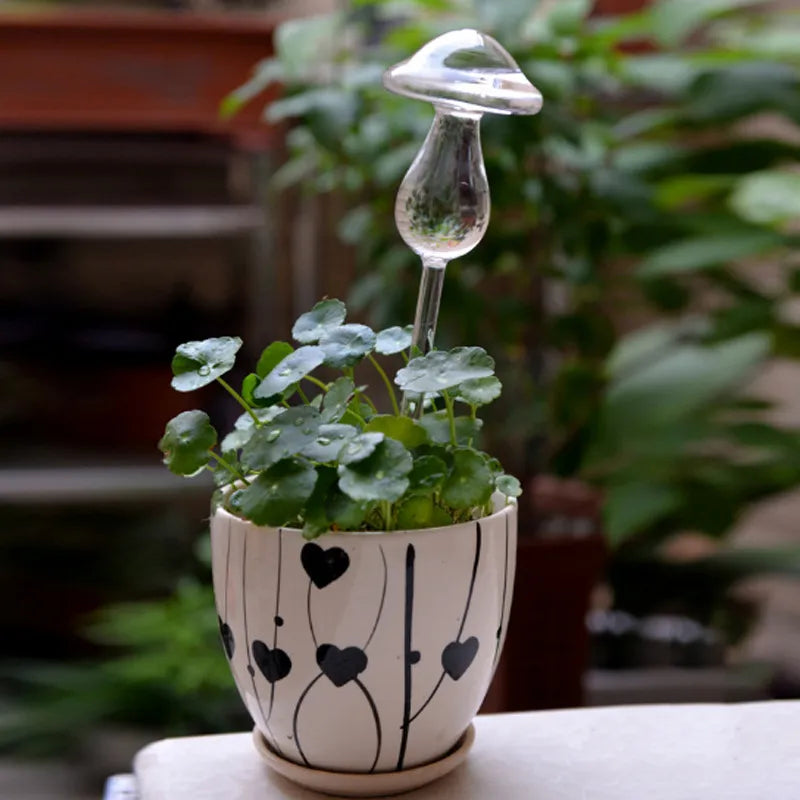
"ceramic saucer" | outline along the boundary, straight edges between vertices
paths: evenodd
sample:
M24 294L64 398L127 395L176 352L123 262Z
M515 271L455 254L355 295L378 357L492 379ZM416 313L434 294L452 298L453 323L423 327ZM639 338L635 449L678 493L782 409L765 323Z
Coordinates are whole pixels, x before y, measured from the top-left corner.
M446 775L462 763L472 747L475 737L475 727L471 723L455 748L442 758L434 762L400 771L376 773L352 773L328 771L308 768L280 757L271 749L260 732L254 728L253 737L257 751L270 767L286 778L300 785L313 790L342 797L376 797L399 794L411 791Z

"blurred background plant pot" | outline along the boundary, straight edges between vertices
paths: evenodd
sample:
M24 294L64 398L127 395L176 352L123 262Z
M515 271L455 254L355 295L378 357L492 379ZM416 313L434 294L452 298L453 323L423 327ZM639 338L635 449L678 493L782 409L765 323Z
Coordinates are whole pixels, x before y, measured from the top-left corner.
M506 644L482 712L509 711L581 706L584 701L583 678L589 659L590 645L586 624L591 592L601 577L607 551L601 531L599 492L577 481L564 481L548 476L539 476L529 482L520 507L520 532L517 555L517 572Z
M0 70L4 76L0 92L0 127L9 128L66 129L179 130L229 133L232 125L219 117L219 102L231 89L250 75L253 65L271 53L275 16L264 14L240 16L168 14L151 11L63 11L40 6L26 13L4 14L0 19ZM275 129L259 124L260 104L244 109L232 127L264 141L274 134Z

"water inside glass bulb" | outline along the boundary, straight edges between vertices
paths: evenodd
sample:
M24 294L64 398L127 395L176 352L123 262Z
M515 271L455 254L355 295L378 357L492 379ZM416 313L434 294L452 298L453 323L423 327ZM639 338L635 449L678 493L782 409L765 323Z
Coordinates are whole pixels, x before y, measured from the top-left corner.
M481 115L450 112L437 108L436 117L422 147L401 183L395 203L395 219L399 233L409 247L422 257L445 261L462 256L472 250L481 240L488 225L490 204L489 189L481 151L479 124Z

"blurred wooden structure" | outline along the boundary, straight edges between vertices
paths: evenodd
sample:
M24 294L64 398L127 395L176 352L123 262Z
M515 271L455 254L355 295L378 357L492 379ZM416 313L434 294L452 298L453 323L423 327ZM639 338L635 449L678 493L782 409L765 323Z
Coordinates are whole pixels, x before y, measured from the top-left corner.
M229 121L219 116L219 103L233 89L245 81L257 63L272 53L272 34L278 20L275 15L200 15L187 13L38 10L28 13L0 14L0 129L184 132L230 135L253 146L264 148L275 142L276 132L259 119L266 97L262 96Z

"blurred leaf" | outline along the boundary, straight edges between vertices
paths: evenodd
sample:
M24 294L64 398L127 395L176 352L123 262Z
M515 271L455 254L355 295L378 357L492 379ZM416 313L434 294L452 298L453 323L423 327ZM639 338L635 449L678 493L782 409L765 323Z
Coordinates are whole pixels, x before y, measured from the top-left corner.
M676 242L654 250L639 264L638 273L642 278L698 270L764 253L775 249L783 243L782 237L770 232L759 230L744 230L737 233L731 233L725 236L700 236Z
M800 174L782 170L754 172L743 177L738 181L730 199L731 208L740 216L749 222L759 224L780 225L800 219Z
M223 119L229 119L237 113L255 97L262 93L269 86L275 82L285 79L286 73L283 63L276 59L267 59L256 66L250 79L244 84L233 91L222 100L219 111L220 115Z
M607 488L603 512L605 531L612 546L617 547L680 506L682 499L679 493L670 486L652 483L645 480L635 480L628 483L616 483Z
M342 33L343 13L337 12L301 18L291 19L280 24L275 31L275 47L277 55L288 79L313 81L324 67L335 60Z
M769 353L770 339L766 334L754 333L710 346L676 344L666 351L611 381L602 405L601 427L611 440L623 441L627 437L657 426L669 425L688 415L695 414L704 406L742 383Z
M797 70L787 64L749 61L733 64L725 68L707 72L699 76L690 87L686 112L688 118L695 122L711 122L722 123L766 110L781 111L794 120L800 120L800 86Z
M661 44L668 46L675 46L697 29L699 25L716 16L744 6L752 6L765 0L657 0L651 8L653 31Z
M672 176L660 182L655 194L656 203L662 208L669 210L686 204L705 200L711 197L720 195L730 189L734 184L736 179L729 175L705 175L689 174Z

